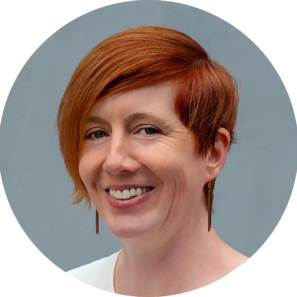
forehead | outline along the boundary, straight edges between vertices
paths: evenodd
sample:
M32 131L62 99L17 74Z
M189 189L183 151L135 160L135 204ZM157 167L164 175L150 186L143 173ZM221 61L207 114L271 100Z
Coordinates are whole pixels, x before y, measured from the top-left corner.
M175 100L178 86L176 82L165 82L157 85L147 86L136 89L107 96L94 104L89 113L89 116L102 116L106 117L115 116L126 116L133 113L141 113L158 114L162 115L167 114L178 118L175 109Z

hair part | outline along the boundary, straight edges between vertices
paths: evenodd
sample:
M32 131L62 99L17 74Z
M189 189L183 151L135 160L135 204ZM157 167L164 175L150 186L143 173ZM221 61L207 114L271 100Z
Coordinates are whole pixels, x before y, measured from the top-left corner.
M101 99L109 95L163 82L172 80L176 80L179 85L175 103L176 111L184 125L194 133L196 150L198 155L205 156L214 144L217 132L220 127L224 127L230 134L231 144L237 141L234 130L236 121L238 104L238 88L235 80L225 68L210 59L206 51L195 41L185 34L178 31L161 27L145 26L131 29L115 34L96 45L79 63L72 76L64 94L58 111L57 122L60 150L64 160L66 168L74 184L73 205L84 201L91 209L91 201L86 189L79 175L79 161L84 139L84 129L87 117L92 106ZM216 181L212 181L212 189Z

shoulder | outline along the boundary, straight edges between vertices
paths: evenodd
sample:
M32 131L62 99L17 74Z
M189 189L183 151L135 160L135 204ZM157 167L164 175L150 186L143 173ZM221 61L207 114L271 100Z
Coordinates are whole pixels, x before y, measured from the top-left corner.
M220 267L222 268L220 272L222 273L220 278L230 273L246 262L249 258L246 256L231 248L231 249L222 266Z
M246 262L246 261L250 258L236 251L236 255L234 255L234 265L237 267Z
M120 251L109 256L93 262L74 269L67 271L68 274L83 282L84 282L97 288L111 292L114 292L113 283L113 279L114 269L117 259L118 255Z
M214 230L213 231L213 240L214 246L212 252L212 258L216 263L217 271L217 275L218 279L224 276L232 271L247 261L249 258L234 249L226 243L220 239L220 237L216 234Z

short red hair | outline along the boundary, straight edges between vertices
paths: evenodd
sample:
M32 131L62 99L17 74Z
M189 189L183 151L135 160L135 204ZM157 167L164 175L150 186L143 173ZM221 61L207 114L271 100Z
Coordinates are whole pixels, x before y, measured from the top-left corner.
M146 26L135 28L118 33L106 39L93 48L81 61L74 72L63 96L58 112L57 121L60 149L68 172L74 183L74 204L83 201L90 207L91 203L89 196L79 174L78 168L80 155L84 138L84 128L89 111L93 104L102 98L112 94L176 79L180 84L175 103L177 113L184 125L194 133L196 141L196 152L203 157L213 146L217 131L221 127L226 128L230 134L232 144L235 140L234 130L236 121L238 104L238 88L235 80L225 68L210 59L206 51L195 41L185 34L175 30L159 27Z

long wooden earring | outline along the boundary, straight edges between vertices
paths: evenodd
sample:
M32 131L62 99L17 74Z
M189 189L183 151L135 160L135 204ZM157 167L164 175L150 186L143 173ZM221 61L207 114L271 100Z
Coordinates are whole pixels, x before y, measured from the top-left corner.
M212 202L211 199L211 188L212 176L211 179L208 183L208 232L210 231L211 227L211 206Z
M99 215L97 209L96 212L96 234L99 234Z

